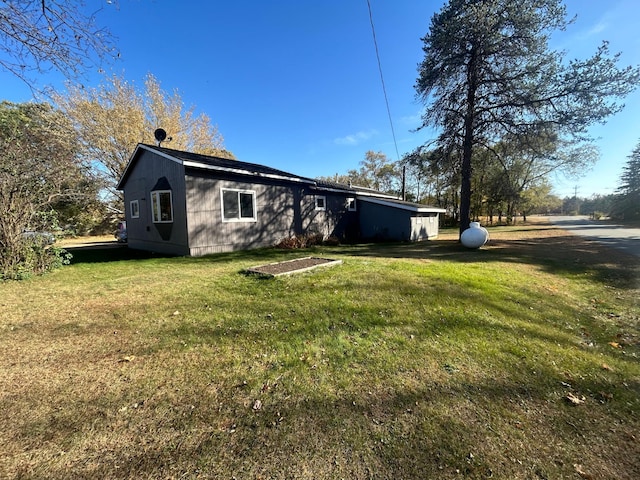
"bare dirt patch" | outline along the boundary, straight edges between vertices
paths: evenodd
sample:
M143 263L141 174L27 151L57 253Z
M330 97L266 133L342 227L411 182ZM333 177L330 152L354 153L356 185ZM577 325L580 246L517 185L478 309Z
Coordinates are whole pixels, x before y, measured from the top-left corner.
M324 258L314 257L306 257L303 258L268 264L249 268L245 273L257 274L271 277L296 273L307 271L320 267L325 267L337 265L342 263L343 261Z

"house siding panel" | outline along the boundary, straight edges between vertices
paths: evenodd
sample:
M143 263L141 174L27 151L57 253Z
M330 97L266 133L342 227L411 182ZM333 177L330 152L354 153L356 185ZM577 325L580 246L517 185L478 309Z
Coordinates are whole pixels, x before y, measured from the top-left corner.
M366 239L410 241L422 241L438 237L439 221L439 216L437 212L416 212L368 202L360 201L362 237Z
M350 195L328 192L323 192L320 194L326 198L326 208L323 212L315 210L315 197L316 193L309 191L305 196L304 207L302 211L303 224L303 231L310 234L317 233L322 235L325 239L329 237L352 240L357 238L359 234L358 221L358 211L348 211L347 206L347 199Z
M274 182L257 183L240 181L231 177L221 178L213 178L205 174L193 172L187 176L187 220L190 248L190 254L196 256L212 253L270 246L301 231L302 190L300 186ZM247 190L255 192L256 221L222 222L221 192L222 188L227 189Z
M361 201L359 202L361 221L361 234L364 239L385 240L393 240L406 241L412 239L412 231L411 212L390 207Z
M439 215L436 213L426 213L424 214L418 214L415 216L411 217L411 224L412 228L411 239L413 241L422 241L438 237L439 223Z
M185 255L189 253L187 241L186 227L184 169L181 164L167 160L151 152L142 151L140 157L130 172L125 193L125 201L127 225L128 244L129 248L148 250L166 254ZM158 180L163 177L167 179L172 191L173 213L173 223L162 228L166 229L162 233L152 221L151 200L151 190ZM140 208L139 218L131 218L128 206L131 200L138 200Z

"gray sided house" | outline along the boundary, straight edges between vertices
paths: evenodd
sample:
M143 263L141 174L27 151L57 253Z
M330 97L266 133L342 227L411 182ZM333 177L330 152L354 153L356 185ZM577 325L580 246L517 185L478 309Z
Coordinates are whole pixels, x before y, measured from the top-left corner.
M303 234L320 234L324 237L335 236L343 240L378 239L418 241L436 237L438 233L438 214L445 210L399 201L393 197L371 190L309 179L261 165L147 145L139 144L132 155L117 187L124 192L129 247L161 253L197 256L214 253L271 246L286 238Z

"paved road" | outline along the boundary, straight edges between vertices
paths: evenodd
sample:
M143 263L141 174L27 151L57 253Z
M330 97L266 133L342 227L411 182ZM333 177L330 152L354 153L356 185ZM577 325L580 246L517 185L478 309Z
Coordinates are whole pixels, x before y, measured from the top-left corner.
M614 224L606 221L595 221L591 220L586 216L552 216L548 218L552 224L568 231L575 235L586 237L608 246L620 249L637 256L640 256L640 228L632 228Z

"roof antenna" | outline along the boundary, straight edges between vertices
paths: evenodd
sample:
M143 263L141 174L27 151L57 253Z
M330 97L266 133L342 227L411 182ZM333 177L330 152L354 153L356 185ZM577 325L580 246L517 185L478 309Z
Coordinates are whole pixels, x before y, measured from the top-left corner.
M172 136L167 138L167 134L165 130L161 128L159 128L155 130L154 135L155 138L158 143L157 146L161 148L161 143L166 139L168 143L172 140Z

